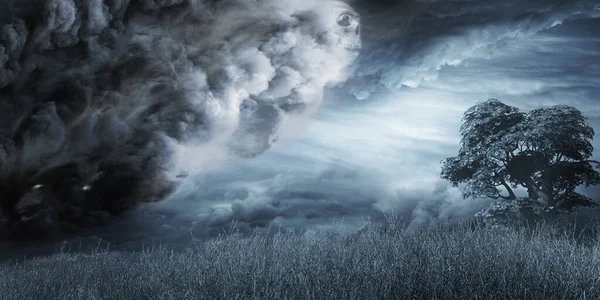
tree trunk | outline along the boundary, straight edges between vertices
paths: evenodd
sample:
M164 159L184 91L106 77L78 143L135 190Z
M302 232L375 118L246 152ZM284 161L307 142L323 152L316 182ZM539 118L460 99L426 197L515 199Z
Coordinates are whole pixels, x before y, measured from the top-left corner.
M536 185L532 178L528 178L526 182L524 184L527 189L529 198L534 200L538 200L540 195Z
M556 200L554 196L554 192L553 190L552 183L550 182L545 182L543 187L542 189L544 194L546 198L548 207L552 207L556 205Z
M548 207L552 207L556 205L556 200L554 196L554 192L553 183L549 176L550 174L546 171L542 173L542 183L540 189L542 194L543 194L545 202Z

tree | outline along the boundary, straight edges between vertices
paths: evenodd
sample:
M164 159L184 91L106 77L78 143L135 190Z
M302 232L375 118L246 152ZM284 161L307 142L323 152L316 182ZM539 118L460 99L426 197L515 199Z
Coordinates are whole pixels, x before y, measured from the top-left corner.
M496 99L490 99L468 109L464 114L460 130L461 138L461 147L457 156L447 158L442 161L441 177L450 181L455 186L464 182L463 198L474 198L483 196L498 199L512 200L516 199L514 188L522 187L527 190L529 198L537 200L545 204L550 208L563 208L569 210L576 206L592 206L596 204L593 200L575 192L576 187L582 185L588 186L600 184L599 162L589 159L592 155L594 130L587 124L587 120L580 111L572 107L561 105L533 110L528 113L519 112L519 109L505 104Z

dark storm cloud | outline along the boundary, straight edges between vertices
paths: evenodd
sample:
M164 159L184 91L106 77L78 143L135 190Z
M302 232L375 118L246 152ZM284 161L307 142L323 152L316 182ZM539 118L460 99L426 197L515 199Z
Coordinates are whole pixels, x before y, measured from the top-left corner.
M320 106L324 86L343 81L345 68L353 61L360 46L358 19L350 7L336 1L254 1L238 0L208 1L152 0L87 1L77 0L3 1L0 34L0 217L6 232L26 231L90 223L108 213L118 213L138 202L159 200L173 189L178 176L207 168L231 155L244 157L255 156L270 147L289 123L315 111ZM350 16L345 24L336 22L343 13Z
M554 100L559 100L559 93L565 94L579 92L579 96L561 100L576 104L581 104L582 99L592 99L599 86L597 77L600 73L597 66L597 59L600 54L600 40L597 35L600 18L593 19L575 19L566 21L561 25L545 30L526 40L504 46L500 52L494 54L493 59L489 57L473 57L468 62L468 67L457 67L449 69L441 80L435 83L436 87L457 92L488 92L514 96L543 97ZM541 104L537 100L530 103L524 103L529 108Z
M363 12L365 48L355 67L357 71L354 78L346 84L358 99L368 98L371 93L383 89L397 89L403 86L416 87L424 82L435 80L439 75L439 71L445 67L458 65L472 58L489 58L496 54L502 52L505 45L519 41L525 41L543 30L557 26L570 19L590 18L600 15L597 2L588 0L574 1L495 1L488 0L465 1L439 0L441 1L401 1L394 5L394 9L368 10ZM367 2L357 1L355 5L359 7L368 7Z

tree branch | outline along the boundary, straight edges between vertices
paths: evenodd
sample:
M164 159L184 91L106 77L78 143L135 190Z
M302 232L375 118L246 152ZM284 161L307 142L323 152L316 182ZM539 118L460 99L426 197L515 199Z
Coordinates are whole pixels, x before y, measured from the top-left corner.
M503 178L501 181L501 183L506 189L509 194L508 196L504 197L499 194L499 196L507 200L511 200L516 199L516 196L513 191L510 187Z
M505 200L511 200L513 199L509 198L509 196L502 196L498 191L498 197Z

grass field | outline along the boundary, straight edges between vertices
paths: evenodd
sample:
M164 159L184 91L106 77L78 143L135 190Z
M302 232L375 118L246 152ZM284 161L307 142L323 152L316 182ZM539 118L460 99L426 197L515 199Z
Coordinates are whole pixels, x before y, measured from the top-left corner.
M162 245L135 254L101 251L87 255L60 253L52 258L28 260L21 263L11 262L0 265L0 299L364 299L600 299L600 242L596 239L585 245L576 242L572 236L548 225L541 225L534 232L522 229L498 230L472 227L466 223L455 225L441 224L430 228L407 230L393 223L384 228L374 226L351 239L332 232L319 232L303 237L279 234L269 238L256 235L245 239L225 235L217 239L197 244L195 250L176 252Z

